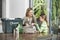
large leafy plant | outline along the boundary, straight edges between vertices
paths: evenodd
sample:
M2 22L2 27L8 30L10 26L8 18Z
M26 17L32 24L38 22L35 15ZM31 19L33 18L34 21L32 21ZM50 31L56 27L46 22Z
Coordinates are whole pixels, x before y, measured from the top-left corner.
M47 7L46 0L33 0L33 7L34 13L37 19L40 15L42 11L43 12L46 14L47 12Z

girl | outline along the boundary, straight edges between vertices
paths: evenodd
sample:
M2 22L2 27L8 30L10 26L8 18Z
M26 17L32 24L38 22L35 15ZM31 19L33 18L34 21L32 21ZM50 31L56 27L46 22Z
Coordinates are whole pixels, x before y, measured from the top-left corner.
M35 27L36 19L34 15L33 16L33 12L32 8L28 8L26 12L26 16L24 17L23 24L24 28L23 26L24 33L35 33L36 29Z
M46 15L43 13L42 13L39 18L39 19L41 23L40 27L38 28L39 32L44 33L48 33L49 32L47 22Z

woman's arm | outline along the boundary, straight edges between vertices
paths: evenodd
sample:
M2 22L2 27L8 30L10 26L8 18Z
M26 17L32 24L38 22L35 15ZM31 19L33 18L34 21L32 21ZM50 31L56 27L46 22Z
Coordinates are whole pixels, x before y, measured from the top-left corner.
M36 18L34 15L32 18L32 25L35 25L37 23Z
M26 26L26 17L24 17L23 22L23 26Z
M33 17L34 23L37 23L36 17L34 15Z

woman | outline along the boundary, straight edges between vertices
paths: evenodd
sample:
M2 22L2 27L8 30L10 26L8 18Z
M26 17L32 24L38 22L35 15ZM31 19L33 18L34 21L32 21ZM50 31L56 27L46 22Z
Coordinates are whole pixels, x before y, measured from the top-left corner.
M24 33L35 33L36 31L35 25L36 21L36 19L34 15L33 16L33 12L32 8L28 8L26 11L26 16L24 17L23 24L24 28L23 26Z

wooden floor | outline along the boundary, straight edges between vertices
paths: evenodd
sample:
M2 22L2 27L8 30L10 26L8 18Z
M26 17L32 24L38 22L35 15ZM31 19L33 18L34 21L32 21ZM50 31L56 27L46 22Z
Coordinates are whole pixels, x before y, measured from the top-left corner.
M44 36L41 34L20 34L19 36L20 40L45 40L45 38L50 40L51 39L51 35L47 35L49 36L45 35Z
M13 36L13 34L6 34L0 33L0 40L16 40L16 37Z
M51 40L51 37L53 36L49 35L48 36L46 35L44 36L40 34L19 34L19 36L15 35L14 37L14 34L6 34L0 33L0 40ZM54 40L56 40L55 37L54 35Z

